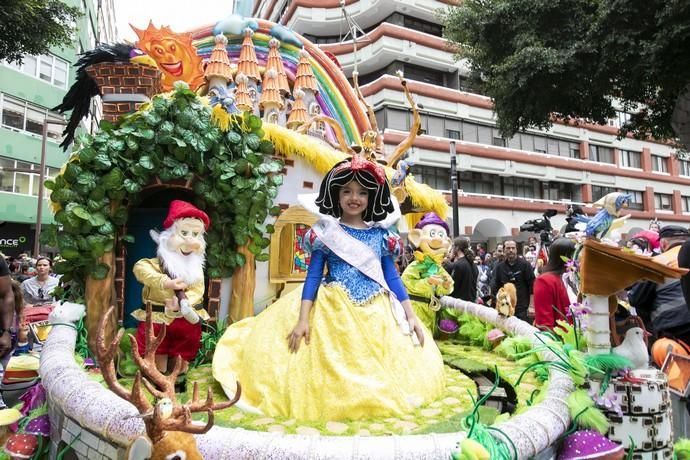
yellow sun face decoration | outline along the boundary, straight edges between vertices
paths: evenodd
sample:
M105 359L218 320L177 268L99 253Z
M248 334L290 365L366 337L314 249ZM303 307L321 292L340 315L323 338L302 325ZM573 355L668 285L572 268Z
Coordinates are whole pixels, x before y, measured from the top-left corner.
M191 89L195 90L204 83L202 63L202 58L198 56L195 48L192 44L192 33L174 33L169 27L165 26L157 29L150 20L148 27L144 30L136 28L130 25L137 35L139 39L137 47L153 58L163 74L161 85L164 91L172 90L174 82L181 80L187 82Z

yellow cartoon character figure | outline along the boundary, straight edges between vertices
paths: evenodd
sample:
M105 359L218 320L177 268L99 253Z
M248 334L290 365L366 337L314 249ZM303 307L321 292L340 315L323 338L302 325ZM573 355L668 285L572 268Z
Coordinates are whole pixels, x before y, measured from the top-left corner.
M453 291L453 281L451 277L442 266L443 259L451 244L448 225L435 213L427 213L417 225L408 233L408 240L415 248L415 260L406 267L401 278L409 294L413 308L420 321L431 330L435 330L436 314L440 307L438 298Z
M507 283L499 289L496 298L496 308L499 314L503 316L514 316L517 302L517 297L515 285L512 283Z

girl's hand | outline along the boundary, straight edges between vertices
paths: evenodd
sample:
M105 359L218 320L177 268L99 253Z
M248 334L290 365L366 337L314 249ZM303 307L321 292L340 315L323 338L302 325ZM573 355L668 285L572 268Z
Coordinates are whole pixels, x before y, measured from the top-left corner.
M411 333L416 334L419 341L420 346L424 346L424 333L423 329L416 316L417 315L410 315L408 318L408 322L410 329Z
M290 334L286 337L288 341L289 351L296 354L303 336L305 339L305 344L309 345L310 337L310 330L309 326L308 321L299 321L295 327Z

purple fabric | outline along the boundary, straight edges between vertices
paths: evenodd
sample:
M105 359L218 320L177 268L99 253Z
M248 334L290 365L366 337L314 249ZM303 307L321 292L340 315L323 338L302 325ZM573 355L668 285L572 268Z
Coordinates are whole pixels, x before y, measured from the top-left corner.
M416 229L421 229L427 225L433 224L442 226L445 230L448 235L450 232L449 227L446 222L441 219L436 213L430 212L424 215L423 217L415 226Z

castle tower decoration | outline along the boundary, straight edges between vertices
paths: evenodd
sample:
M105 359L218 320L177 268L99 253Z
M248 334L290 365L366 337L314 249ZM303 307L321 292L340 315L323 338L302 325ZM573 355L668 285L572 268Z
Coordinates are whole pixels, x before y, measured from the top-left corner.
M321 115L321 108L316 99L318 92L317 82L310 63L309 62L309 53L305 50L301 50L294 83L294 90L300 89L304 91L304 95L303 100L308 112L309 117ZM325 128L324 124L320 122L316 126L311 128L309 132L312 134L323 136Z
M273 37L269 42L269 51L267 56L266 69L274 69L277 73L277 85L282 97L288 96L290 93L290 88L287 75L281 58L279 53L280 41Z
M278 75L275 69L271 68L267 68L265 72L262 87L262 91L259 104L260 108L263 112L263 120L269 123L278 124L284 126L286 121L284 108L285 104L278 88Z
M248 93L253 105L252 110L256 116L260 116L258 101L258 91L257 87L261 77L258 62L252 37L253 33L252 29L246 28L244 31L244 38L241 47L239 56L237 74L244 74L247 78L247 85Z
M228 85L232 82L232 68L228 56L226 46L228 42L226 37L221 34L215 35L215 46L207 63L204 75L208 83L209 90L208 94L210 97L212 105L221 104L228 113L235 113L239 112L235 104L234 97L228 89Z
M238 109L243 112L250 111L254 111L254 105L249 93L248 82L249 80L247 76L242 73L238 72L235 79L236 83L235 94L234 92L235 103Z
M287 121L286 127L289 129L295 130L305 123L308 119L306 107L304 103L304 98L305 92L300 89L296 89L293 94L294 98L294 102Z

